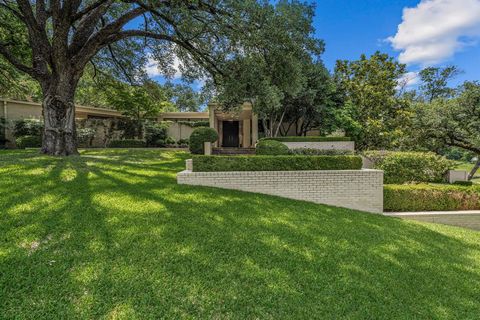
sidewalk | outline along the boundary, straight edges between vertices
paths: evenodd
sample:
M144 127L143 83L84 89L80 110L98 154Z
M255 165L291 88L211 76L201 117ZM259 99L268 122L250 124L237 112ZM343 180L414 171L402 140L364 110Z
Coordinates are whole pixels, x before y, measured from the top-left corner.
M466 228L476 230L480 230L480 210L473 210L471 211L445 211L415 212L385 212L384 215L387 216L419 221L426 222L443 224Z

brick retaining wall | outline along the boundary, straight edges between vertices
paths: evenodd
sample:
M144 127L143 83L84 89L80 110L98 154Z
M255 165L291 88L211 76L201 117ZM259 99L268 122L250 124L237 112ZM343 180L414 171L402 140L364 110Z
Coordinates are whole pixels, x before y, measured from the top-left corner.
M182 184L217 187L273 195L294 199L377 213L383 213L383 171L377 170L332 170L310 171L270 171L248 172L193 172L188 169L177 174L177 183Z

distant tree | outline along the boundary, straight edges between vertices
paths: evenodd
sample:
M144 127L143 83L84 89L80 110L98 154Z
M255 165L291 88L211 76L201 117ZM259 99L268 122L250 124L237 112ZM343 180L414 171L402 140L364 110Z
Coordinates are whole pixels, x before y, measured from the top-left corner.
M289 107L281 103L287 97L295 98L301 93L307 82L307 74L304 67L306 61L317 61L325 48L323 42L314 37L312 22L315 7L298 2L279 1L274 10L265 11L260 31L253 41L244 43L242 50L226 65L229 72L216 79L215 94L217 100L228 110L235 109L245 101L251 102L254 112L257 113L262 122L266 136L278 136Z
M407 120L406 113L408 105L404 104L397 96L397 88L399 79L405 74L406 69L405 65L398 63L394 58L376 51L376 53L368 58L363 54L358 61L337 61L334 76L335 82L344 102L343 110L338 113L348 134L356 140L359 149L373 149L390 147L396 136L401 133L402 121Z
M433 149L437 149L445 146L452 147L457 147L475 153L478 159L477 163L469 175L469 179L473 178L480 165L480 84L477 82L466 82L461 86L459 96L450 100L444 99L437 99L430 103L424 103L417 106L414 129L419 139L418 142L423 144Z
M196 92L191 86L183 84L175 84L168 82L163 86L169 100L173 103L178 111L185 112L195 112L199 111L201 107L205 104L206 100L204 95L200 92Z
M280 133L284 135L294 127L296 135L301 136L306 135L309 130L318 129L322 135L328 134L338 128L337 113L340 102L337 96L337 92L336 87L328 71L321 61L314 62L305 60L303 72L306 74L306 81L300 92L294 96L288 95L280 102L286 110L285 120L286 126L284 130L280 126Z
M455 66L448 66L443 68L437 67L429 67L422 70L419 74L421 81L420 89L424 97L425 101L430 102L436 99L443 98L448 98L452 97L455 93L455 89L448 87L449 81L453 79L462 72Z
M131 119L135 125L135 136L141 138L143 134L142 128L145 120L151 119L155 119L161 111L173 111L174 107L168 99L165 92L162 87L148 82L141 86L131 86L127 84L119 82L113 82L105 93L106 99L109 105Z

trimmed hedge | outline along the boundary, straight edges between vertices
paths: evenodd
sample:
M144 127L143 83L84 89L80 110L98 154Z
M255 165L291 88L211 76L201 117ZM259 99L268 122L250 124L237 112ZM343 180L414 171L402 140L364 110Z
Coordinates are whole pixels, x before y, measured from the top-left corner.
M190 136L189 143L189 149L192 154L204 154L204 142L214 142L218 140L218 134L216 130L212 128L208 127L200 127L195 129L194 129Z
M108 145L109 148L145 148L146 146L146 142L142 140L124 139L126 140L112 140Z
M384 185L384 210L392 212L439 211L476 210L480 210L480 186L437 185L421 184L417 185Z
M40 136L33 135L29 135L25 136L22 136L16 139L16 144L17 148L21 149L30 148L40 148L42 144L42 137Z
M296 155L348 155L353 155L354 153L353 151L349 150L324 149L300 148L289 149L289 154Z
M445 181L445 175L449 169L455 168L455 163L443 157L430 152L403 152L381 151L366 151L363 155L374 163L374 169L384 170L384 182L387 184L401 184L411 182L429 182L440 183Z
M257 143L256 147L255 152L258 155L288 155L289 153L289 148L284 144L280 142L273 140L262 140Z
M362 159L358 156L284 156L280 155L272 156L261 155L259 156L193 156L193 172L214 172L237 171L288 171L311 170L360 170L362 166Z
M284 137L268 137L260 139L260 141L265 140L272 140L282 142L325 142L346 141L351 141L353 140L349 137L330 137L310 136L288 136Z

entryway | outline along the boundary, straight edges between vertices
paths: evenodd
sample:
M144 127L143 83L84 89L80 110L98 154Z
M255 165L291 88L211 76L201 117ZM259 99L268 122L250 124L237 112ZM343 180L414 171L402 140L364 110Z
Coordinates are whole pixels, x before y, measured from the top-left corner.
M223 121L222 132L223 130L222 141L222 147L229 147L238 148L239 146L239 121Z

